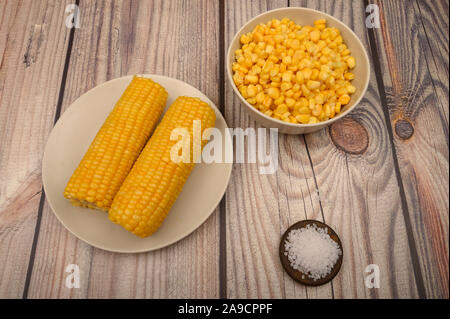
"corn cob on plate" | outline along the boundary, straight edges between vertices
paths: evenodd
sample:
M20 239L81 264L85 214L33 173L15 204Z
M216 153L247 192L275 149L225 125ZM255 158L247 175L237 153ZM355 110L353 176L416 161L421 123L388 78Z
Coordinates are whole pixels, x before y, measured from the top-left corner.
M195 166L167 216L158 231L145 238L138 237L108 219L108 214L102 211L73 206L62 194L72 175L108 116L134 77L126 76L102 84L82 95L67 109L56 124L49 137L44 154L42 172L45 194L50 206L57 217L66 228L76 236L91 245L109 251L129 253L150 251L167 246L185 237L197 228L207 219L217 206L224 193L231 174L232 163L200 163ZM225 133L227 126L225 121L215 105L204 94L182 81L158 75L142 75L162 85L168 92L166 109L180 96L197 97L211 106L216 116L215 127L222 132L223 155L226 147L232 150L231 140Z
M167 92L162 86L148 78L135 76L120 98L96 135L88 150L69 180L63 195L74 205L103 210L109 210L112 201L154 129L161 115L167 100Z

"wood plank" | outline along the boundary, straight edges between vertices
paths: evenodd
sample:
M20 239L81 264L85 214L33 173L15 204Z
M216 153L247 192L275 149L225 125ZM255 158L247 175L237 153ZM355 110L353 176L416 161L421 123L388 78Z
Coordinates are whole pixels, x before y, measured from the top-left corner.
M66 4L71 1L44 1L22 2L12 1L0 1L0 260L0 298L21 298L23 293L41 194L41 161L46 139L53 125L70 30L64 26Z
M377 48L381 59L382 78L385 85L391 124L393 128L396 150L414 237L417 247L427 297L440 298L448 298L449 294L449 216L449 198L448 102L440 100L436 87L438 79L447 79L446 83L441 81L448 93L448 71L441 67L435 67L436 77L432 78L432 66L437 56L427 56L426 52L436 53L436 48L428 46L437 39L430 35L434 29L427 29L428 23L422 24L420 13L412 2L405 5L394 1L375 2L380 6L381 18L381 29L375 30ZM433 10L438 18L439 5ZM440 44L448 53L448 40L446 45ZM427 15L423 14L423 19L427 19ZM449 62L443 61L439 64L444 64Z
M80 3L81 19L81 28L76 31L64 99L63 110L67 108L75 99L88 90L108 80L125 75L139 73L153 73L167 75L187 82L201 90L214 102L218 103L218 65L216 59L218 52L218 3L210 1L84 1ZM154 252L139 254L114 254L90 247L67 232L57 220L46 204L44 210L29 296L33 298L78 298L82 297L97 298L193 298L218 297L219 291L219 235L217 210L201 227L188 237L169 247ZM81 272L81 289L66 289L64 283L66 275L65 268L70 263L79 264Z
M409 298L419 296L414 274L413 263L401 206L401 199L395 175L392 150L381 105L374 73L372 71L368 91L359 106L344 120L336 123L331 128L306 136L306 141L312 162L322 204L325 221L339 233L344 247L344 262L340 274L333 281L335 298ZM295 1L290 4L314 8L330 14L347 24L359 37L370 56L370 50L367 30L365 26L365 8L363 2L347 1ZM379 265L381 276L379 289L368 289L364 282L366 276L365 269L370 264ZM346 143L349 139L354 141L352 146L363 150L358 154L351 154ZM333 143L333 136L346 135L343 143ZM369 146L364 150L367 140Z
M331 283L317 288L307 288L296 283L282 269L278 255L279 240L288 226L297 221L307 218L322 219L313 173L308 158L303 138L298 136L279 135L279 168L274 175L259 175L259 164L235 164L226 199L227 237L227 298L332 298ZM225 1L226 12L225 19L225 50L240 27L253 17L265 11L280 7L287 7L287 1L247 1ZM230 127L253 128L260 127L248 116L228 81L226 82L225 109L226 118ZM245 146L249 145L247 140Z
M432 1L417 0L414 4L415 13L421 20L421 25L417 28L421 30L422 37L426 38L427 45L422 47L429 71L433 83L433 87L436 92L443 116L446 121L447 137L448 140L449 108L449 44L449 4L448 0Z
M416 297L417 292L402 214L399 210L400 198L395 180L389 144L384 142L387 132L382 113L379 107L379 97L373 86L364 102L369 111L362 110L360 118L372 142L366 153L352 158L334 146L326 131L308 136L306 140L315 147L306 148L301 137L280 136L280 163L286 158L293 160L283 163L275 176L259 176L256 165L246 164L236 165L227 194L227 241L228 279L227 284L229 297L301 297L321 296L352 297ZM277 255L278 241L283 230L294 221L305 218L300 203L307 217L321 219L321 205L327 222L339 232L343 238L347 256L340 276L332 283L335 289L330 293L326 286L311 294L301 286L292 283L281 270ZM266 3L261 2L250 7L244 4L227 2L228 8L233 4L233 9L227 10L227 45L240 25L258 13L268 9ZM231 91L231 86L227 85L227 119L233 127L255 127L254 123L243 111L238 100ZM353 21L351 14L353 9L364 17L364 9L361 5L356 11L349 2L292 2L291 6L306 6L340 14L347 13L346 19ZM375 261L382 269L382 287L377 291L370 291L364 286L365 267ZM320 192L316 192L315 180L309 159L308 150L310 154ZM284 148L285 144L291 144L290 150L295 150L299 154L293 157ZM361 19L359 33L366 37ZM348 194L353 191L355 196L349 203ZM361 168L370 173L367 177L360 173ZM381 189L371 188L372 183L379 184ZM377 160L379 154L387 154L386 158ZM391 226L388 230L383 230L383 223ZM291 221L286 219L290 214L295 214ZM297 191L297 199L289 190ZM340 216L336 216L335 210L342 212ZM291 285L294 289L294 295L289 290ZM282 178L284 174L289 175L289 179ZM284 200L283 194L289 194ZM327 194L333 194L329 199ZM393 233L399 234L394 238ZM364 164L362 168L359 160Z

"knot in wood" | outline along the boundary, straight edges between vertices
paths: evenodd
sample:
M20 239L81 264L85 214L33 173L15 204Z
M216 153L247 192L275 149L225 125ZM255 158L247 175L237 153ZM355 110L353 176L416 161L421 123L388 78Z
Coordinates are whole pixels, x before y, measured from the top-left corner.
M345 118L332 124L330 128L330 132L331 138L334 144L340 149L348 153L353 154L362 154L367 149L369 140L367 131L361 124L351 118Z
M404 140L406 140L412 137L414 133L414 127L409 121L402 119L395 121L395 131L398 137L399 137Z

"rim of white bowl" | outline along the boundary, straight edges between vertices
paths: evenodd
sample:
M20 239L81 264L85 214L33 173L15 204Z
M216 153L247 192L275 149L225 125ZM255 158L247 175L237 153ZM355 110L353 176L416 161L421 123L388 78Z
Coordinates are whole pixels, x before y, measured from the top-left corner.
M263 117L269 120L279 124L295 128L302 127L311 127L328 125L342 118L355 108L360 102L365 95L370 81L370 61L366 50L360 39L353 30L340 20L322 11L303 7L283 7L264 12L254 17L245 23L234 36L229 44L227 52L227 62L226 60L227 68L228 78L236 94L240 99L248 108L252 108ZM368 71L366 75L364 87L360 96L351 107L338 115L328 120L312 124L292 123L279 120L268 116L254 107L244 99L238 90L232 78L231 66L229 62L235 60L231 58L231 48L236 39L249 24L259 18L274 12L281 11L292 11L296 10L307 11L317 14L318 13L323 15L336 22L353 34L362 50L364 54L365 62Z

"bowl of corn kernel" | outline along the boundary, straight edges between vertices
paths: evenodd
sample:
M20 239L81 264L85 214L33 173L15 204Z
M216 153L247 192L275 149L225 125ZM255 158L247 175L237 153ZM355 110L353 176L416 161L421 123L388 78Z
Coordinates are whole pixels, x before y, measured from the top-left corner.
M230 45L227 56L227 73L234 90L254 119L266 127L277 128L280 133L295 134L310 133L321 129L348 114L359 102L367 90L370 74L370 64L365 48L354 32L342 22L332 16L316 10L292 7L272 10L257 16L248 22L237 32Z

